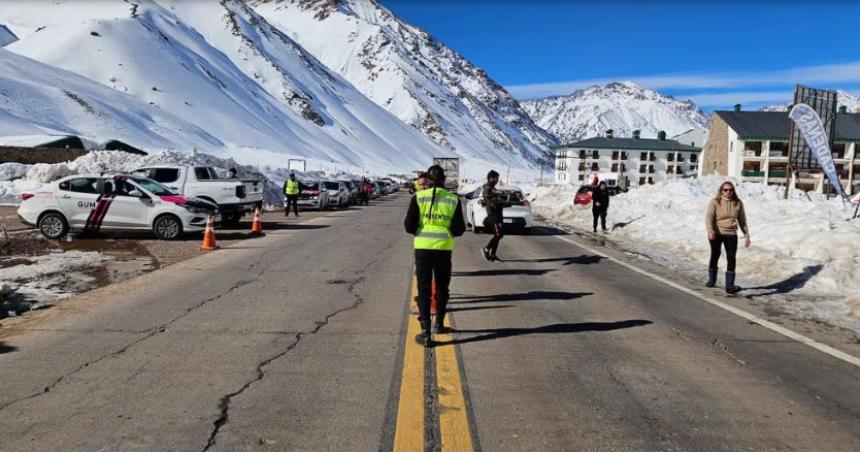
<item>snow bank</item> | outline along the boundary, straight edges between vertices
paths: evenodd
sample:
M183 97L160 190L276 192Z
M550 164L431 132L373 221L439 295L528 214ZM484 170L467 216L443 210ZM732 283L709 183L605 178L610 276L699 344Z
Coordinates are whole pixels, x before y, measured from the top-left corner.
M792 190L788 199L782 199L783 188L752 183L736 183L739 196L744 203L752 238L752 247L739 249L737 268L739 284L747 289L742 294L753 298L768 295L767 299L781 303L786 310L825 320L860 331L860 299L855 294L860 293L860 279L852 275L860 262L860 220L846 221L853 212L837 199L827 200L823 195ZM639 188L611 198L607 224L611 229L611 237L622 242L624 247L652 258L691 277L705 277L709 253L704 217L707 205L725 178L712 176L698 179L677 179ZM590 206L573 206L572 200L577 188L573 186L538 187L532 197L535 213L551 221L590 231L592 226Z
M0 181L9 181L25 177L31 165L24 164L12 162L8 162L0 164Z

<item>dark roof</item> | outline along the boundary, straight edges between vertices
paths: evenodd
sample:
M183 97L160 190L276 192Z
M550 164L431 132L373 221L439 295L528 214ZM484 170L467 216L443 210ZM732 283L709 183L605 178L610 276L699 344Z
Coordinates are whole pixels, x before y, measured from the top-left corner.
M715 113L722 119L736 132L741 139L763 139L788 140L790 123L788 112L737 111L716 111ZM860 141L860 114L850 113L837 113L836 120L835 141Z
M572 148L570 147L597 149L619 149L655 151L681 151L696 152L701 151L701 148L683 144L675 140L665 140L642 138L638 139L630 138L619 138L593 137L582 141L558 146L555 148Z

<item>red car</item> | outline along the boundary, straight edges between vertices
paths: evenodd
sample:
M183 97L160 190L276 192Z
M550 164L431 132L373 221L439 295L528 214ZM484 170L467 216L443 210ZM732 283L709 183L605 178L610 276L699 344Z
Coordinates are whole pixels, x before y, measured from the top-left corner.
M587 205L591 203L592 199L592 193L595 187L591 185L582 185L578 190L574 197L573 204L576 205Z

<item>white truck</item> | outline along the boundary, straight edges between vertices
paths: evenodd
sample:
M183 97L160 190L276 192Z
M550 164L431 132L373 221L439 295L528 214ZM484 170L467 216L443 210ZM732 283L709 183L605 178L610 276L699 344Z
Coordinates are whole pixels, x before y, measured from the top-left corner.
M245 212L252 212L255 207L262 207L264 186L263 182L255 179L243 179L221 178L214 168L206 166L164 165L152 165L134 170L132 174L152 179L160 183L178 194L200 198L215 203L220 209L223 224L237 224Z

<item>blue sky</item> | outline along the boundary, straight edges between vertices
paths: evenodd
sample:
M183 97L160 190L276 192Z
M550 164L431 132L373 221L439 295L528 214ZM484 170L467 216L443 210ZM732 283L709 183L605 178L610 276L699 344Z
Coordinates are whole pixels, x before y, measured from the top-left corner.
M694 100L706 111L739 103L752 107L790 100L795 83L860 93L860 2L740 1L706 2L663 1L611 1L599 2L548 0L526 1L380 0L386 7L411 24L417 25L482 68L518 98L533 98L566 93L597 83L629 79L663 93Z

